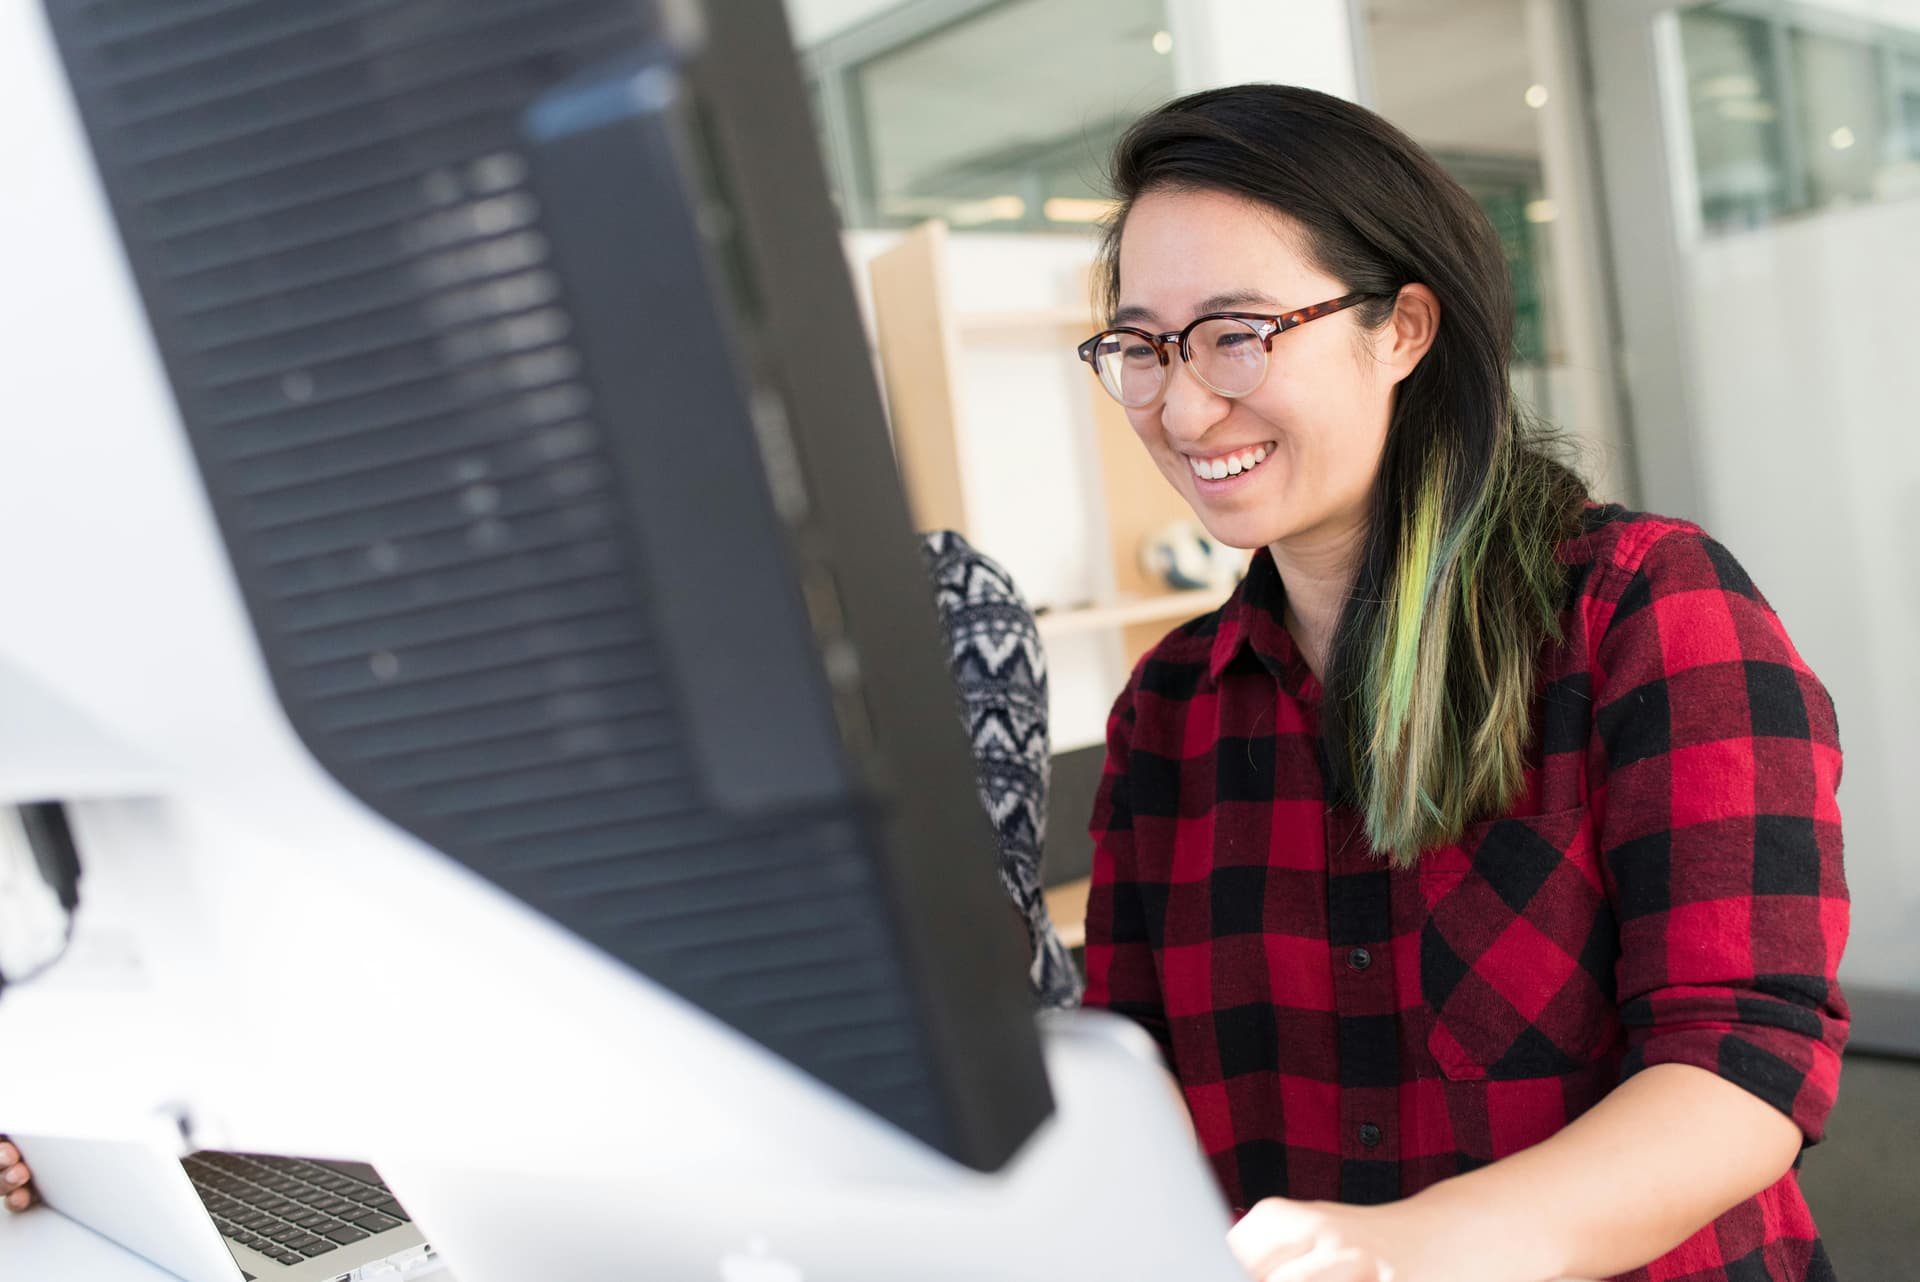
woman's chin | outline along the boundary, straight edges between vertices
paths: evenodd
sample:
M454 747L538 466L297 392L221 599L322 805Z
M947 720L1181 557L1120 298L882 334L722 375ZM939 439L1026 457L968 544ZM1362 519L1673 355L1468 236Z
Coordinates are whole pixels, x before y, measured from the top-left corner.
M1249 553L1269 545L1285 536L1287 529L1284 524L1273 519L1272 515L1257 516L1253 513L1230 515L1203 511L1197 513L1210 538L1222 545Z

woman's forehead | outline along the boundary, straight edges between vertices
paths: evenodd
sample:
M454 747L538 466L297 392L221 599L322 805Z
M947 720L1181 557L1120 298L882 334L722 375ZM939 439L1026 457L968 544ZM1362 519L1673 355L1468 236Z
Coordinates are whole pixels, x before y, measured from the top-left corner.
M1317 301L1320 296L1304 297L1329 282L1305 253L1304 234L1281 213L1240 197L1212 191L1160 191L1143 194L1129 209L1119 245L1119 311L1145 319L1180 320L1210 299L1265 297L1276 306L1294 307Z

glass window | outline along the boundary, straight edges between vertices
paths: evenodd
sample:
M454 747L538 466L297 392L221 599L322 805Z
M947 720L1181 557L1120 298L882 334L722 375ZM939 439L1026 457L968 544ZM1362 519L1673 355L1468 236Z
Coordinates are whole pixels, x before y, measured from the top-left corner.
M1920 195L1920 50L1913 52L1895 52L1890 55L1892 94L1890 101L1892 119L1888 139L1889 163L1879 180L1884 195Z
M1816 207L1875 197L1879 172L1888 160L1885 113L1886 91L1881 79L1879 51L1867 43L1796 29L1791 36L1801 150L1806 159L1809 202Z
M1763 20L1709 8L1688 10L1679 17L1703 222L1713 231L1760 226L1799 203L1789 178L1782 89L1770 24Z
M1682 48L1703 224L1716 232L1762 225L1779 216L1864 201L1920 195L1920 34L1809 6L1780 5L1763 11L1749 0L1722 0L1680 14Z
M859 220L871 226L903 226L937 216L958 227L1012 230L1058 229L1083 232L1104 214L1103 174L1107 153L1127 122L1174 92L1164 0L1008 0L852 65L845 73Z
M1541 211L1544 198L1537 173L1505 180L1477 174L1457 164L1449 166L1455 176L1483 209L1499 238L1506 262L1513 299L1515 323L1513 360L1517 366L1544 367L1548 360L1547 309L1545 303L1547 227Z
M1896 99L1899 116L1896 126L1900 154L1908 159L1920 161L1920 55L1901 55L1896 60L1898 80Z

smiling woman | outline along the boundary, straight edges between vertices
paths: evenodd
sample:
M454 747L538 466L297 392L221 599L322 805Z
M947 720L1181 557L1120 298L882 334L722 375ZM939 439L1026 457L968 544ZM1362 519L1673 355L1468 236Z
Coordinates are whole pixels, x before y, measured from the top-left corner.
M1566 1276L1815 1282L1832 1276L1791 1165L1831 1109L1848 1015L1834 979L1848 924L1835 793L1841 765L1831 702L1738 562L1695 526L1598 504L1511 395L1514 312L1497 237L1473 199L1402 133L1354 104L1298 88L1247 85L1178 99L1134 124L1115 153L1117 211L1103 248L1103 329L1077 347L1164 478L1220 543L1258 551L1227 605L1174 631L1144 656L1111 714L1086 923L1087 1002L1132 1017L1160 1042L1229 1202L1248 1211L1229 1239L1251 1275L1272 1282L1530 1282Z
M1576 531L1586 489L1517 413L1505 383L1512 324L1502 262L1471 199L1433 166L1425 177L1440 196L1454 196L1451 225L1401 246L1404 263L1385 262L1328 235L1340 225L1335 209L1300 192L1263 189L1254 175L1241 192L1196 186L1185 171L1194 161L1151 138L1151 116L1131 138L1137 171L1118 175L1131 206L1107 238L1108 311L1119 323L1182 324L1176 348L1192 378L1171 377L1170 336L1117 328L1082 345L1157 463L1219 540L1238 547L1274 546L1295 599L1325 597L1298 639L1316 670L1325 662L1337 673L1330 712L1374 845L1404 860L1512 802L1521 778L1524 720L1494 710L1520 708L1531 695L1540 643L1555 626L1554 549ZM1355 155L1311 155L1345 191L1366 192L1380 182ZM1323 299L1274 316L1219 311L1225 302ZM1509 557L1489 557L1494 529L1509 537ZM1449 680L1413 683L1414 672L1439 665ZM1264 450L1278 457L1249 474L1243 459ZM1341 574L1354 556L1368 582ZM1289 331L1346 312L1346 320Z

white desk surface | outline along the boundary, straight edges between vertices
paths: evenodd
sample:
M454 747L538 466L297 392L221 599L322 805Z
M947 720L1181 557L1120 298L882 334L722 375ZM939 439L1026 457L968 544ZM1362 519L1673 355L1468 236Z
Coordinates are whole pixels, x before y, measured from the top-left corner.
M34 1282L181 1282L177 1276L154 1265L46 1207L38 1205L25 1214L12 1214L0 1208L0 1279L30 1279ZM457 1282L443 1264L429 1274L418 1275L434 1282Z
M37 1282L179 1282L176 1276L151 1264L42 1205L20 1215L0 1211L0 1274L10 1278L33 1279Z

